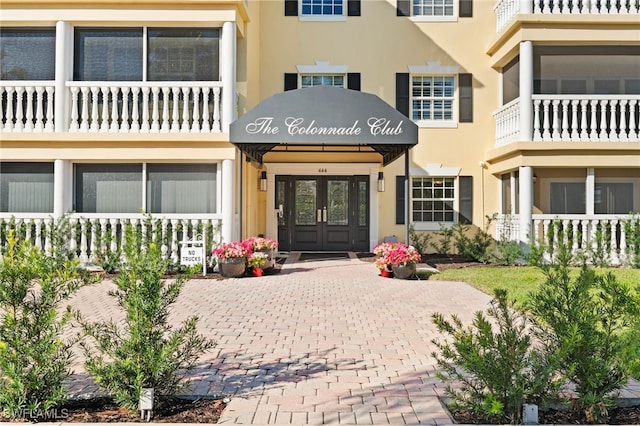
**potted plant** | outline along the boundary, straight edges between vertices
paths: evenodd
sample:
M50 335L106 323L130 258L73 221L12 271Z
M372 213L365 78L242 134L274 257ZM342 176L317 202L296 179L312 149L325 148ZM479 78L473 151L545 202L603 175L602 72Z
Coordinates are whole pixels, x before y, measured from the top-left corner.
M242 242L231 242L227 243L222 243L211 252L218 258L220 267L220 272L223 277L240 277L245 274L247 258L251 255L251 251L250 247Z
M268 260L267 254L263 252L253 252L249 257L247 261L247 265L251 270L252 276L263 276L263 270Z
M382 277L392 277L393 274L392 269L392 264L387 254L396 247L398 243L385 242L377 245L373 249L373 253L378 256L374 264L379 270Z
M251 237L243 241L246 244L251 247L252 252L262 252L267 255L267 259L263 268L265 269L269 268L273 268L275 265L275 252L278 247L278 241L273 239L259 236L260 237Z
M396 243L395 245L387 250L384 255L388 263L392 265L393 274L395 278L406 279L410 278L415 274L416 268L416 263L421 262L421 254L412 246L402 243Z

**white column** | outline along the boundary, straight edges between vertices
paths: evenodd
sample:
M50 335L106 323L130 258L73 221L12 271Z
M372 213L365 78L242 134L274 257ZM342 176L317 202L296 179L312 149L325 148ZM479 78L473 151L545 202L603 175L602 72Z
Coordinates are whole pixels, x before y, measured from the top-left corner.
M236 26L235 22L224 22L222 29L220 47L221 52L220 57L220 74L222 85L222 132L229 132L229 126L236 118Z
M63 21L57 21L56 26L55 68L55 108L54 112L55 124L55 132L64 132L68 130L69 123L70 97L66 87L66 81L71 80L70 69L71 71L71 49L69 41L71 40L71 28L69 24Z
M585 193L586 197L585 201L586 205L586 215L593 215L595 210L595 168L586 168L586 180Z
M65 212L65 182L67 181L66 176L67 165L65 160L57 159L54 162L54 196L53 217L56 219L62 217Z
M533 12L533 2L530 0L521 0L520 5L520 13L527 14L532 14Z
M519 46L519 97L520 119L519 137L518 140L523 141L529 141L533 139L533 102L532 98L533 94L533 46L531 41L522 41Z
M234 160L227 159L222 161L222 179L221 186L222 190L221 199L222 223L221 235L222 235L223 242L228 242L233 241L234 217L234 194L236 190L234 178Z
M532 225L533 203L533 172L531 166L521 166L519 169L519 215L520 242L520 246L528 245L532 236Z

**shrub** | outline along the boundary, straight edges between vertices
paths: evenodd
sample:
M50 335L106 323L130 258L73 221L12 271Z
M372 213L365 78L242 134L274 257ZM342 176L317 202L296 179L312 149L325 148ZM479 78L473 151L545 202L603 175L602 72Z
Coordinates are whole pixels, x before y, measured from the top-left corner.
M541 266L545 276L545 281L536 292L530 295L529 310L538 320L536 334L545 346L547 352L554 355L559 361L558 367L575 385L578 406L590 421L600 422L607 419L607 410L613 403L612 396L624 386L633 367L633 349L637 350L637 343L628 342L624 332L640 311L638 299L627 286L620 285L611 273L600 276L583 264L577 277L571 277L570 266L573 260L569 249L560 233L553 264Z
M627 219L622 223L625 231L626 237L628 264L635 268L640 268L640 213L633 213L630 219Z
M485 262L489 259L488 255L489 249L493 242L493 238L484 230L478 228L471 238L468 235L470 226L457 223L453 228L454 236L454 244L459 256L481 262Z
M430 241L432 237L431 234L425 232L419 233L415 231L414 223L409 224L409 241L412 246L421 254L426 254L427 250L430 245Z
M73 340L65 340L62 336L72 316L69 306L65 312L60 314L64 302L84 283L76 268L78 262L70 260L60 260L65 256L51 257L34 247L27 241L17 243L12 230L7 235L7 249L0 263L0 389L0 410L12 417L22 417L26 411L48 410L64 401L66 397L63 381L70 373ZM64 253L61 249L53 247L52 253Z
M436 250L437 254L444 256L450 256L452 251L452 241L454 236L454 232L453 228L448 228L444 225L441 225L440 231L435 234L440 238L437 242L431 242L431 246Z
M211 348L214 344L197 333L197 317L192 317L183 322L179 328L174 329L168 319L170 307L176 301L187 277L182 275L172 282L165 283L162 278L166 271L168 262L162 258L160 247L156 242L149 243L145 250L139 250L144 239L129 225L125 231L124 250L126 261L115 281L117 289L109 294L117 299L119 306L125 311L124 330L114 321L90 324L79 318L82 328L92 340L91 344L82 342L87 361L85 365L88 371L102 388L113 394L117 403L130 410L136 408L142 388L153 388L157 407L161 406L186 386L180 374L193 368L198 356Z
M432 353L442 371L436 372L439 378L447 382L455 381L460 383L459 388L447 384L446 392L453 400L453 408L467 410L481 417L487 421L501 423L505 421L516 423L521 422L522 406L524 402L541 402L555 394L559 384L545 355L533 348L531 338L527 331L528 321L526 316L508 307L506 290L497 288L486 317L482 312L476 312L471 327L464 326L459 318L454 315L447 321L439 312L431 316L439 331L448 335L451 343L433 340L440 353ZM495 332L493 324L498 328Z

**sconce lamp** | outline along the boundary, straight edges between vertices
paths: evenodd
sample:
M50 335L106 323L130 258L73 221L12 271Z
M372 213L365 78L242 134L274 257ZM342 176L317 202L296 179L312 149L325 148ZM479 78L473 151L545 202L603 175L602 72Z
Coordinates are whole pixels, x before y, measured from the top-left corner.
M384 192L385 190L385 182L383 172L378 172L377 191L380 192Z
M261 173L260 180L260 191L265 192L267 191L267 173L266 171L262 171Z

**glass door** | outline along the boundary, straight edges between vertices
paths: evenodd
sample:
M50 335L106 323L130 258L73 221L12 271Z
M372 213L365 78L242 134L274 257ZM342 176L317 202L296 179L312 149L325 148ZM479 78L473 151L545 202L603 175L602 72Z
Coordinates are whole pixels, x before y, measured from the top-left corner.
M278 212L278 237L281 251L368 251L369 225L368 176L276 176L276 208Z

